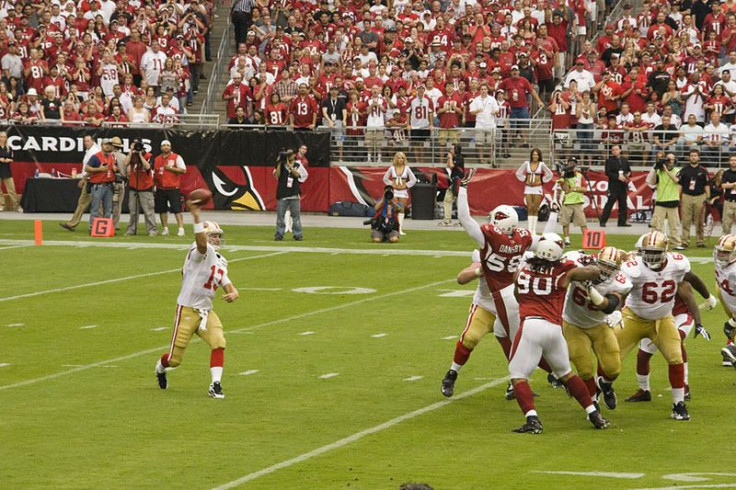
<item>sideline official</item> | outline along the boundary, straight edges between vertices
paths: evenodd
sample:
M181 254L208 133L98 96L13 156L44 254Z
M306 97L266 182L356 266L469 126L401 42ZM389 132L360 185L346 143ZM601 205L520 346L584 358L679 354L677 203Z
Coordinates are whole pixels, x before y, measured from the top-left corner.
M182 198L180 190L180 184L181 176L186 173L186 166L181 156L172 152L172 147L169 140L162 140L160 147L162 153L154 159L154 183L156 187L154 198L155 212L159 213L162 226L161 235L169 235L168 222L168 211L174 214L178 225L178 236L184 236L185 232L182 211Z
M81 190L77 205L72 217L68 222L59 223L59 226L73 232L80 222L83 215L90 206L91 201L90 186L88 176L85 170L87 164L90 158L102 150L96 143L92 136L88 135L83 137L83 144L86 151L82 161L82 176L77 185Z
M110 139L104 139L102 143L102 151L92 156L87 163L85 170L89 176L89 180L91 187L90 232L95 218L99 217L100 209L102 205L102 218L110 218L112 215L113 193L113 186L115 182L115 173L117 169L115 158L112 153L113 147Z
M710 196L710 189L708 172L700 164L700 151L692 148L689 153L690 164L679 171L679 183L682 190L682 197L680 210L682 223L681 243L677 250L684 250L690 246L690 234L692 222L695 221L697 238L697 248L705 248L704 229L704 223L702 213L706 201Z
M618 202L618 227L624 227L632 226L627 223L628 212L627 203L627 194L631 171L629 163L627 159L621 156L621 147L618 145L613 145L611 149L612 155L605 161L605 172L609 180L608 197L599 221L600 227L605 227L615 203Z

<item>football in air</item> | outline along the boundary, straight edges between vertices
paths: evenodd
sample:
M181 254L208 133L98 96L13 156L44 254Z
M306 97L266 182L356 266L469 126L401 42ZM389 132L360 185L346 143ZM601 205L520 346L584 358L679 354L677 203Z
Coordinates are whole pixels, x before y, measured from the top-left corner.
M210 190L205 188L198 188L191 192L188 196L188 201L194 204L201 206L207 204L212 198L212 194Z

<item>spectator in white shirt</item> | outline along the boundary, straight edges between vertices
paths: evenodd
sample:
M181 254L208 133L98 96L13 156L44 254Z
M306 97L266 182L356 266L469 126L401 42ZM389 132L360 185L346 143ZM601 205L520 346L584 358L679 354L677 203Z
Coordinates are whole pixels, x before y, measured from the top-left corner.
M587 91L591 91L596 84L593 74L589 71L584 69L584 65L582 60L578 60L575 65L575 69L568 74L565 79L565 87L569 87L571 80L576 80L578 84L578 91L581 93Z
M710 117L711 123L705 126L703 133L703 162L705 166L717 166L722 161L726 159L729 147L730 130L729 126L721 122L721 114L713 112Z
M476 116L476 122L475 141L478 148L479 159L481 163L491 163L493 160L492 150L495 139L497 123L496 118L499 114L500 110L500 106L494 96L490 94L490 87L484 82L480 87L480 95L472 100L469 107L469 113Z
M687 119L687 124L680 127L680 136L677 145L678 158L684 158L686 152L692 149L698 149L698 145L703 141L703 128L697 124L697 119L695 115L691 114Z

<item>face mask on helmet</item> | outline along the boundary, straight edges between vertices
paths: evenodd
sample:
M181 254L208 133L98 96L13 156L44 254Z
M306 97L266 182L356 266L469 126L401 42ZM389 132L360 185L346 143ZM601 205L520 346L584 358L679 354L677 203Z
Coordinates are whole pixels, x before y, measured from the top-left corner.
M204 223L207 242L216 250L217 250L224 245L223 231L217 223L211 221L207 221Z
M732 235L728 235L721 237L713 252L714 259L718 265L725 266L735 261L736 259L736 236Z
M604 247L598 255L596 259L596 264L601 271L600 278L605 281L616 275L620 269L620 265L622 260L622 252L612 247Z
M665 250L647 248L643 248L639 251L643 262L651 269L660 269L665 260L666 254Z

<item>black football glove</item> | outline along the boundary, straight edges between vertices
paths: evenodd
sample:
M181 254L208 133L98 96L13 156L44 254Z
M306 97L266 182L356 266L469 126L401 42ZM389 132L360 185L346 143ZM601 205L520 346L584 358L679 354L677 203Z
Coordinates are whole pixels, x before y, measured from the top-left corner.
M694 338L697 338L698 335L702 335L705 339L705 340L709 341L711 340L711 336L707 330L703 327L703 325L699 323L695 325L695 329Z

